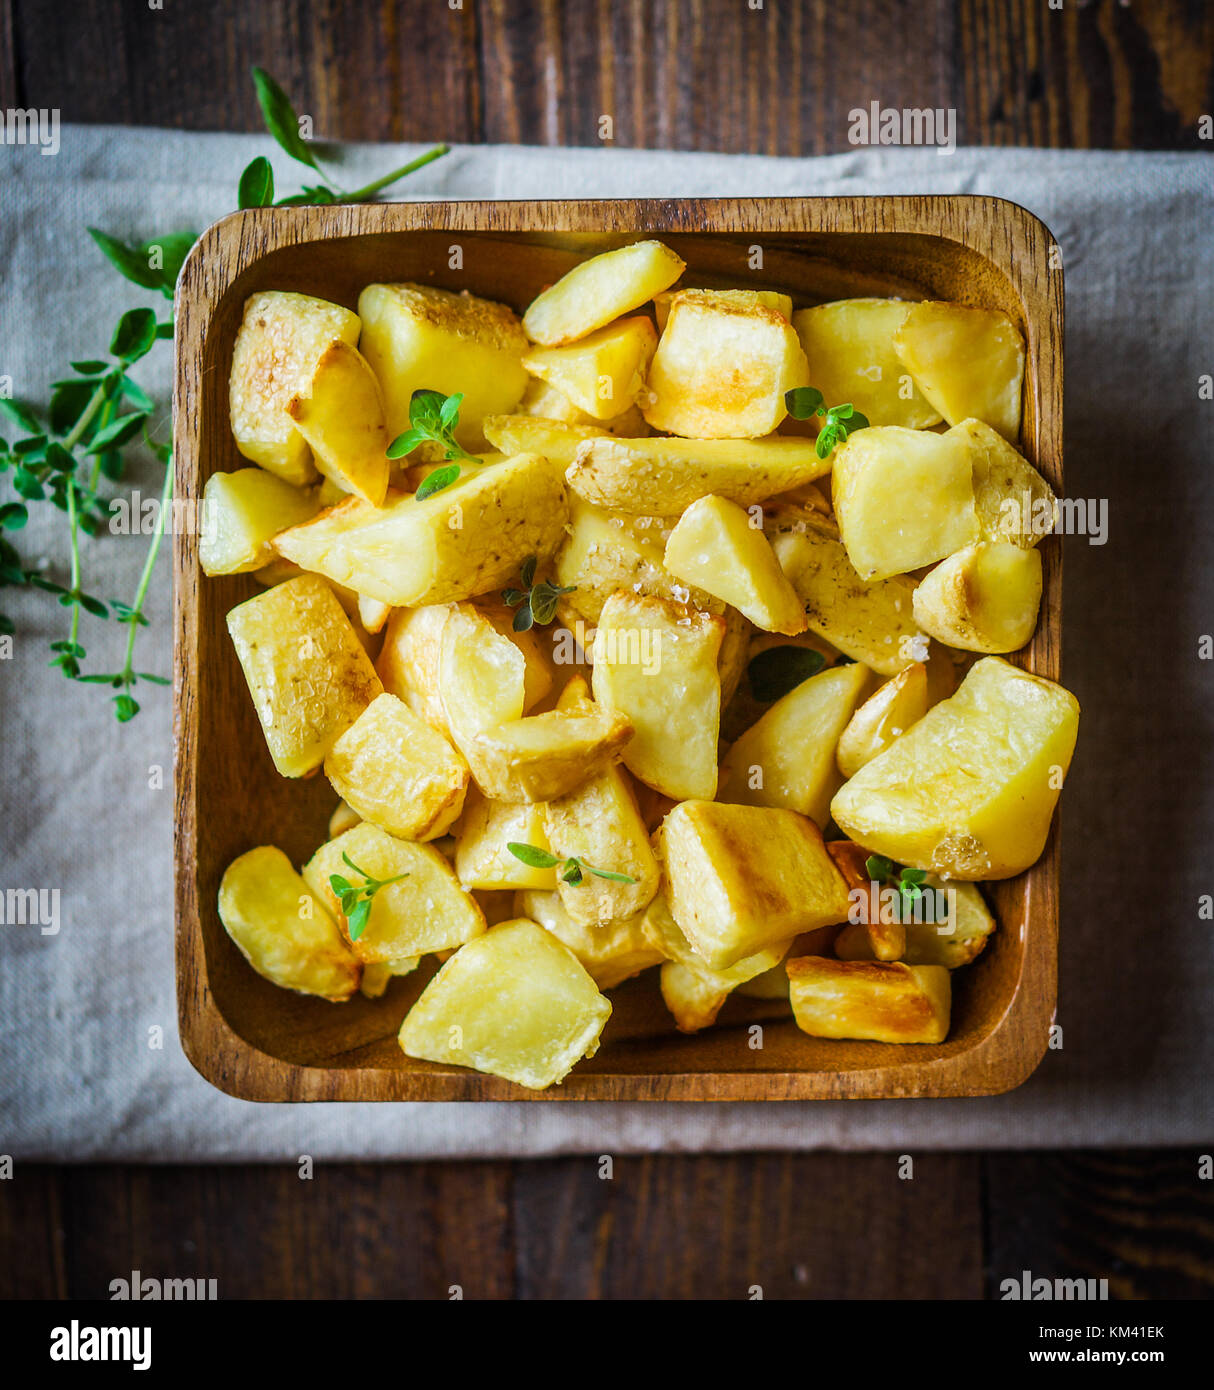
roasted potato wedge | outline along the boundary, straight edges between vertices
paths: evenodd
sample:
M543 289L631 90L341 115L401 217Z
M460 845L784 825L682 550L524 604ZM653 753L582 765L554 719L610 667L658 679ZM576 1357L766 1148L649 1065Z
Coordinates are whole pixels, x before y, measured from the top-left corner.
M426 841L442 836L461 814L469 781L468 765L447 740L393 694L380 694L334 742L325 759L324 771L334 789L358 816L399 839Z
M306 388L286 402L285 410L311 449L314 465L343 491L357 495L373 505L382 505L388 488L390 465L385 451L391 441L387 429L382 394L373 371L355 347L337 337L321 352Z
M275 537L277 552L308 569L394 607L416 607L471 598L514 582L525 559L534 554L543 562L551 558L564 537L569 508L559 466L531 453L465 473L453 484L419 502L414 496L391 495L382 509L353 498Z
M885 682L857 708L839 738L836 753L838 768L844 778L849 778L927 713L929 701L927 666L917 661Z
M478 905L459 883L447 860L434 846L396 839L373 825L363 823L322 845L303 868L303 878L314 895L323 902L349 940L349 925L338 894L330 880L335 874L356 889L367 885L367 875L384 885L374 891L364 930L349 945L361 961L382 964L460 946L485 931L485 920Z
M1035 547L1057 524L1058 506L1054 493L1044 478L1023 456L994 429L978 419L967 419L952 427L947 433L965 444L970 453L976 510L982 540L1005 542L1027 548Z
M673 961L667 961L662 964L659 976L662 997L673 1018L679 1032L693 1034L713 1025L730 992L722 989L711 976Z
M807 818L793 811L690 800L681 802L666 817L656 837L671 915L693 948L711 969L722 970L768 946L787 941L799 933L846 920L849 905L847 888L826 851L819 829Z
M978 540L979 530L975 509L970 454L965 444L950 435L891 427L858 430L833 452L832 488L835 517L848 557L861 579L871 583L933 563Z
M881 581L867 582L861 579L829 522L801 509L776 511L768 520L768 531L774 552L804 606L808 628L841 652L882 675L893 675L924 656L929 641L914 622L912 603L915 581L902 574Z
M465 293L459 294L432 286L405 284L369 284L359 296L359 314L363 328L359 347L379 380L385 401L388 429L393 438L409 428L411 399L416 390L433 390L445 395L463 393L456 438L466 448L476 450L483 442L481 424L486 415L511 412L520 401L529 379L521 361L528 345L518 318L507 306Z
M894 349L893 338L912 306L907 301L884 298L849 298L799 310L791 318L809 363L811 380L829 403L851 402L874 426L893 425L921 430L941 422L941 413L925 399Z
M849 962L817 957L798 957L787 961L791 1001L797 1026L814 1037L859 1039L898 1043L940 1043L947 1037L951 1007L951 985L948 971L938 966L909 966L899 962Z
M834 797L831 814L847 836L891 860L964 880L1009 878L1031 866L1042 852L1078 732L1079 704L1062 686L1021 670L994 656L976 662L954 695L932 708L921 720L849 780Z
M716 988L725 994L776 967L783 961L792 943L790 939L767 946L719 970L713 970L690 942L673 918L666 897L660 894L652 900L644 914L642 928L645 940L663 959L678 963L704 977Z
M524 453L536 453L567 468L573 463L578 449L586 440L612 438L605 429L590 423L565 422L560 419L521 414L486 416L483 426L486 437L493 446L508 456Z
M756 438L772 433L786 416L785 392L809 384L808 364L794 329L786 317L746 292L687 289L674 294L663 332L649 369L642 412L652 428L698 440Z
M360 986L361 964L343 939L332 916L317 899L280 849L263 845L236 858L225 872L219 889L218 912L228 934L257 973L280 987L338 1002L348 999Z
M522 650L473 605L463 603L453 605L443 628L439 652L438 681L445 722L454 743L467 758L477 736L508 721L520 719L524 715L526 663Z
M593 689L597 702L625 717L634 735L623 751L624 764L640 780L674 798L714 796L716 788L720 700L719 652L725 629L725 620L676 602L617 591L604 605L593 647Z
M689 505L667 540L664 557L665 570L672 576L697 587L739 610L751 623L767 631L796 635L806 628L803 607L774 554L761 526L755 527L744 509L722 497L708 496Z
M555 561L555 583L573 591L562 599L562 612L567 622L597 625L606 600L618 590L672 599L679 583L664 569L664 540L673 525L664 519L609 512L576 497L572 499L570 528ZM687 600L697 607L711 606L709 596L696 589L687 594Z
M474 778L484 794L502 801L521 802L551 801L564 796L617 762L634 731L629 719L617 711L595 705L575 712L551 711L505 722L474 736L465 750Z
M449 1065L461 1065L506 1078L529 1089L542 1090L560 1082L580 1059L594 1054L612 1007L570 949L534 922L520 919L499 924L461 949L442 966L405 1017L399 1033L400 1047L409 1056Z
M376 668L385 690L403 700L413 711L446 736L450 737L441 695L439 677L443 630L452 610L448 603L414 608L394 608L388 621Z
M301 575L268 589L229 611L227 624L276 768L285 777L301 777L320 767L334 742L382 691L382 685L354 629L331 588L316 575Z
M1009 318L1001 312L927 300L912 306L894 337L894 348L922 393L951 426L972 417L984 421L1012 442L1019 438L1025 350L1023 337Z
M308 386L317 362L335 339L356 345L361 328L359 316L337 304L298 293L265 290L248 298L234 345L229 387L231 428L239 453L291 484L304 485L317 478L309 446L285 409L290 401Z
M515 912L536 922L565 944L575 955L601 990L614 988L643 970L660 963L665 958L647 942L642 929L643 914L592 924L577 919L568 912L560 894L555 892L528 891L515 894Z
M582 443L566 475L572 491L589 501L609 509L649 515L678 515L698 499L715 494L747 507L821 477L830 467L829 461L818 458L811 440L776 437L761 439L710 438L686 439L653 437L648 439L592 438Z
M545 824L544 803L506 802L489 800L473 787L469 793L462 818L456 829L457 845L454 864L458 878L466 888L478 890L535 890L556 892L556 868L542 868L525 864L508 850L509 843L529 844L541 850L549 850Z
M772 704L757 722L732 745L721 764L720 800L752 806L785 807L810 817L823 830L828 823L831 798L844 780L836 765L836 752L840 737L872 681L871 672L858 662L823 670Z
M585 781L573 791L545 804L545 825L548 848L563 859L574 857L589 865L627 876L632 882L621 882L585 872L579 885L558 879L557 890L568 915L582 925L600 925L635 916L647 906L659 887L659 869L626 772L616 765Z
M650 318L640 315L618 320L565 347L534 349L522 360L527 371L559 390L579 408L595 420L609 420L621 414L635 404L657 343L657 336Z
M576 265L557 282L532 301L523 318L524 331L533 342L546 347L556 347L579 340L625 314L631 313L676 282L686 265L682 259L657 240L646 240L592 257Z
M199 559L204 573L210 576L257 571L277 558L271 543L276 534L313 516L319 507L315 491L297 487L260 468L247 468L213 474L208 478L203 491Z
M950 556L932 569L913 593L913 611L917 625L937 639L959 649L987 653L1006 653L1019 649L1031 639L1036 626L1042 590L1042 565L1039 551L1001 542L979 542Z

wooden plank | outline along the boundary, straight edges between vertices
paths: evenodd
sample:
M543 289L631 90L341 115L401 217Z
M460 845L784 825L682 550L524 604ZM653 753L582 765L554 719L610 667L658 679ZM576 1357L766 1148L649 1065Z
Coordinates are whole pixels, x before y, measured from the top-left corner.
M22 107L18 79L18 65L15 45L16 41L13 8L14 0L0 0L0 109L17 108Z
M247 72L253 62L269 66L325 138L600 144L600 117L612 117L611 145L785 154L825 153L849 150L847 111L875 100L888 107L955 107L959 143L1200 149L1195 122L1214 105L1214 7L1173 0L1143 5L1069 3L1057 11L1036 0L943 0L917 6L911 23L902 0L812 0L721 3L710 0L465 0L461 10L444 3L342 5L339 0L306 0L294 6L252 6L233 0L155 10L117 0L79 0L65 25L54 0L4 0L15 7L20 70L30 103L62 107L64 119L243 130L262 128Z
M323 1298L328 1299L449 1298L452 1285L461 1285L467 1298L509 1298L512 1291L507 1164L397 1165L316 1163L310 1180L296 1166L92 1167L43 1170L46 1183L62 1185L66 1231L66 1291L74 1298L109 1298L111 1280L139 1275L158 1279L215 1278L219 1298ZM13 1250L23 1234L37 1257L48 1243L5 1227L0 1233L0 1251ZM22 1270L19 1287L28 1296L50 1296L46 1277L34 1281Z
M1024 1269L1036 1277L1107 1279L1110 1299L1208 1299L1214 1296L1214 1182L1199 1176L1200 1153L1176 1150L1155 1152L1085 1152L1052 1154L989 1154L983 1160L988 1232L987 1297L998 1298L1002 1279L1020 1279Z
M68 1291L65 1258L66 1240L61 1203L61 1180L64 1169L17 1162L13 1167L12 1176L0 1182L0 1301L22 1298L51 1299L67 1297Z
M1214 1192L1192 1151L917 1156L908 1181L895 1155L777 1154L615 1157L611 1178L601 1178L599 1156L513 1162L318 1165L310 1182L293 1165L204 1167L18 1166L12 1180L0 1184L0 1298L109 1297L110 1281L138 1271L153 1278L215 1277L223 1298L449 1298L456 1284L466 1298L595 1299L746 1298L757 1284L766 1298L998 1298L1005 1277L1107 1278L1112 1299L1209 1298L1214 1290Z
M926 1154L915 1158L912 1179L900 1177L897 1155L760 1154L755 1155L618 1157L606 1179L600 1158L588 1157L517 1165L514 1192L519 1297L539 1299L748 1299L760 1292L764 1299L980 1298L982 1294L982 1238L978 1159L968 1156Z
M166 4L160 9L108 0L79 0L66 24L55 0L18 0L19 45L25 86L34 104L61 107L64 120L227 130L264 131L250 75L252 65L267 67L290 95L299 113L312 117L317 139L428 141L467 141L479 138L479 110L475 5L456 12L443 2L403 7L386 0L379 4L345 5L338 0L310 0L294 5L251 5L230 0L204 5Z

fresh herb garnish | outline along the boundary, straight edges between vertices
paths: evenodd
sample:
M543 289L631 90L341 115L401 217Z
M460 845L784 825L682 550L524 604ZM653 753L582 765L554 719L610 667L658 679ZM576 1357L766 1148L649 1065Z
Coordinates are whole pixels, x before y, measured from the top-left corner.
M791 645L783 645L770 648L756 655L748 664L747 674L752 696L761 703L774 702L822 670L825 665L825 657L814 649Z
M393 440L386 451L389 459L398 459L410 453L425 441L435 443L443 447L445 460L457 459L479 464L480 460L462 448L453 435L458 424L463 392L445 396L435 390L421 389L413 392L410 403L410 428ZM415 493L416 500L424 500L454 483L461 475L461 465L456 463L435 470L425 478Z
M397 459L411 452L424 442L430 441L441 445L445 451L444 458L479 462L476 457L462 448L454 438L454 431L458 424L463 392L445 396L436 390L420 389L413 392L410 402L410 429L397 437L387 448L387 457Z
M253 67L252 73L259 104L268 131L289 156L320 174L324 173L312 145L301 134L301 121L287 96L273 78L261 68ZM315 205L363 202L402 178L447 153L450 147L441 143L402 166L356 190L342 191L327 184L305 185L300 193L280 200L275 206ZM274 196L272 169L268 181L259 165L269 163L261 156L248 166L242 175L241 192L247 192L261 191L262 202L241 203L241 207L270 205Z
M844 442L852 432L869 426L870 421L849 402L827 408L821 391L813 387L801 387L785 392L785 403L788 413L798 420L807 420L815 416L825 419L816 440L815 449L819 458L826 459L838 443Z
M342 860L365 880L361 886L354 886L344 875L332 874L329 878L330 889L339 897L342 911L346 917L351 941L357 940L364 931L368 921L373 897L383 888L410 876L407 872L384 880L378 880L357 866L343 850Z
M865 862L866 871L872 882L889 885L898 891L900 907L909 912L923 891L921 886L926 876L926 870L907 867L900 868L887 857L874 855L867 858Z
M7 534L0 534L0 587L34 588L53 594L70 615L67 635L50 643L53 661L67 679L111 687L117 720L128 722L141 708L131 692L137 683L170 684L165 678L136 670L133 658L137 631L148 625L144 610L160 545L171 516L173 480L172 447L165 416L155 419L155 404L129 370L160 342L173 338L174 326L171 309L162 320L151 308L135 308L121 315L111 337L108 357L81 356L70 363L72 374L52 383L49 403L42 413L17 400L0 397L0 415L20 432L14 443L0 437L0 474L8 476L15 499L0 498L0 533L15 533L27 525L31 503L48 502L66 516L71 573L65 584L26 564ZM135 450L151 454L161 467L158 506L133 600L103 600L87 590L82 575L81 535L96 536L109 525L115 533L141 530L142 515L125 528L115 524L120 513L139 510L138 499L106 496L104 483L125 481L129 455ZM92 226L88 231L105 258L126 280L171 302L181 267L198 237L193 230L179 230L132 245ZM361 189L345 193L322 183L274 203L275 183L270 161L259 155L242 171L237 200L242 208L365 201L390 184L448 152L442 144ZM268 130L291 157L321 173L314 151L302 134L300 120L282 89L261 69L253 69L253 79ZM108 674L82 674L81 665L87 654L79 633L82 615L127 626L122 669ZM13 635L16 624L0 612L0 635Z
M460 465L452 464L435 469L424 479L417 489L415 495L416 500L422 501L436 493L445 489L457 480L461 472Z
M539 868L560 867L560 878L572 886L580 886L584 880L584 874L588 873L603 879L631 884L638 882L636 878L623 874L598 868L577 857L562 858L547 851L527 843L508 842L507 848L517 859L531 867Z
M545 627L555 619L558 600L561 595L574 592L576 586L557 586L546 580L534 581L538 558L533 554L524 561L520 572L523 589L508 588L502 591L502 600L511 608L519 608L511 625L516 632L528 631L535 623Z

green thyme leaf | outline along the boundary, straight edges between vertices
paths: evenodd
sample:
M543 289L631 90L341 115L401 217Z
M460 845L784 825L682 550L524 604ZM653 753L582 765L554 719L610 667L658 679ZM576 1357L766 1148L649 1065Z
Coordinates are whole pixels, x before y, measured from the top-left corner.
M415 495L416 501L422 501L453 484L459 477L462 471L460 465L454 464L439 468L428 474L416 491Z
M795 388L785 393L785 405L788 412L795 419L806 420L824 412L824 398L821 392L816 388L810 386Z
M264 69L254 66L252 72L257 97L267 129L286 153L299 162L320 171L314 154L300 133L299 118L291 102L277 82Z
M634 877L613 871L603 870L590 865L585 865L589 872L600 878L631 884L639 881Z
M265 207L274 204L274 180L272 167L268 159L263 156L257 156L246 166L241 175L238 187L238 207L242 210Z
M883 856L869 856L865 862L866 871L873 882L881 883L891 876L894 868L892 861Z
M118 448L128 443L138 435L148 417L145 412L139 411L120 416L95 434L87 451L90 454L97 454L112 448Z
M128 310L119 320L110 344L110 353L128 363L133 362L146 354L156 342L156 318L152 310L145 308Z
M97 228L89 227L88 231L102 251L119 272L127 279L144 288L151 289L160 289L162 285L161 273L150 266L146 257L137 249L129 246Z
M528 866L538 868L545 868L554 867L561 862L560 857L540 848L524 842L507 842L507 849L516 858Z
M350 940L355 942L362 934L368 923L372 901L368 898L361 898L346 915Z
M25 406L16 400L0 396L0 412L14 422L21 429L32 435L40 434L41 427L32 412Z
M746 669L752 696L761 703L774 702L820 672L825 665L825 659L821 653L811 648L788 645L782 645L766 649L751 659Z

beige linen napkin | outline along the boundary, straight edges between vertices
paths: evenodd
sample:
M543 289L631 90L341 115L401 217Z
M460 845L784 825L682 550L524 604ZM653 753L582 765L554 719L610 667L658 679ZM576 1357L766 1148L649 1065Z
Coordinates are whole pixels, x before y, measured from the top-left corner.
M1214 890L1207 857L1214 821L1208 762L1214 663L1198 659L1198 639L1214 622L1211 491L1214 402L1199 399L1200 375L1214 371L1214 182L1210 157L1008 150L872 150L807 160L594 150L461 147L401 186L409 198L981 193L1018 200L1047 221L1062 247L1067 279L1067 492L1109 501L1107 544L1067 539L1065 678L1085 706L1080 746L1066 793L1060 1006L1064 1042L1020 1091L975 1100L792 1104L556 1104L259 1106L225 1097L194 1073L176 1041L172 950L170 705L168 691L141 690L144 711L132 725L118 727L101 692L72 687L45 664L61 611L42 596L0 595L20 626L11 660L0 662L2 781L0 887L60 890L60 931L0 925L0 1152L27 1158L171 1160L459 1156L774 1148L937 1148L1200 1143L1211 1138L1211 925L1198 918L1198 895ZM146 298L113 275L82 230L90 223L132 240L208 223L234 206L237 174L255 153L272 153L281 186L297 176L266 138L66 126L59 155L0 146L0 370L18 395L41 401L68 361L104 349L117 312ZM102 597L130 597L143 556L143 540L108 536L87 544L87 566ZM140 667L170 671L169 562L162 555ZM333 151L351 188L404 160L413 150L361 147ZM39 518L19 537L25 554L63 570L63 529ZM83 640L97 662L118 659L119 629L87 623ZM141 376L167 401L171 351L161 346Z

